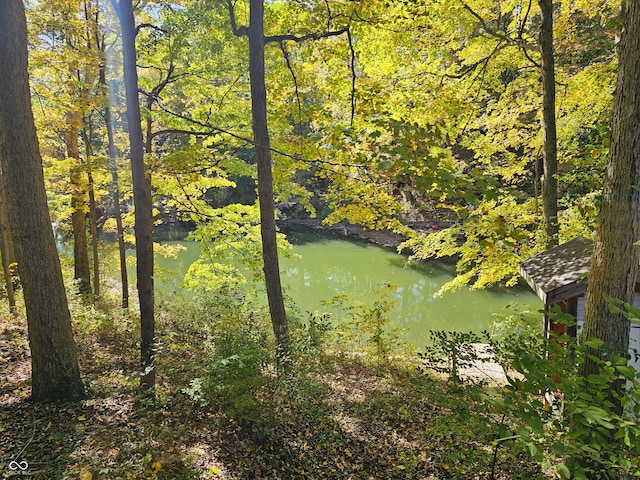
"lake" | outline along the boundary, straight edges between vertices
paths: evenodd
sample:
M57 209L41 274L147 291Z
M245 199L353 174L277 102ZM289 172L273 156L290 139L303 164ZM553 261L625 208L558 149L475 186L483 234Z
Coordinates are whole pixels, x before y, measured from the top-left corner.
M530 310L532 315L541 316L537 311L542 308L542 301L526 286L477 290L465 288L435 296L440 287L455 276L455 264L441 260L407 263L407 257L394 251L363 242L332 236L320 231L295 231L287 232L289 241L294 245L295 258L280 258L283 290L304 311L332 312L332 308L322 303L343 294L351 301L371 305L378 298L373 292L385 284L397 285L396 291L389 294L395 307L388 313L392 323L403 329L402 340L419 348L428 343L429 330L448 330L480 332L484 329L492 330L496 313L511 311L509 304L517 304L519 308ZM195 242L182 241L166 243L183 245L186 249L179 252L176 258L157 257L156 291L159 296L179 290L182 279L190 264L198 257L199 249ZM130 269L131 279L135 273Z

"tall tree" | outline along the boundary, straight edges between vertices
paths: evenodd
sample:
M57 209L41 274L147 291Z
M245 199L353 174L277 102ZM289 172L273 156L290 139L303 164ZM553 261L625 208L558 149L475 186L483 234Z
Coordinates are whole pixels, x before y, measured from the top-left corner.
M151 392L155 390L155 330L153 270L154 272L152 206L150 181L145 172L144 157L144 148L138 92L138 80L136 59L137 55L135 42L136 30L132 2L131 0L111 0L118 15L121 27L123 51L123 61L130 149L130 156L134 193L137 285L140 308L141 342L141 387L144 391Z
M543 171L544 175L543 190L543 215L546 239L546 246L550 247L558 244L559 227L558 220L558 189L557 174L558 170L557 149L556 118L555 68L554 55L553 24L553 0L538 0L541 13L541 25L539 39L541 54L541 61L543 96L542 109L543 125Z
M103 61L99 73L99 81L102 86L105 93L106 99L104 107L104 118L106 126L108 149L109 168L111 176L110 191L113 200L118 246L121 283L121 307L126 310L129 305L129 290L128 275L126 265L126 247L124 239L124 230L122 218L122 211L120 201L120 195L119 178L117 162L117 150L115 142L113 127L111 107L109 101L109 93L106 78L106 68ZM104 57L104 39L100 48Z
M64 189L70 200L70 213L73 238L74 277L78 283L78 291L83 294L90 293L90 268L86 219L87 209L87 183L85 177L88 158L81 158L80 134L84 120L90 110L92 101L90 92L95 76L94 72L97 68L97 57L92 50L90 31L91 26L87 17L90 7L85 1L52 0L31 6L31 11L34 34L40 36L42 49L31 61L36 70L46 69L49 74L55 75L59 82L48 81L48 95L54 97L60 108L60 129L64 131L64 144L66 155L58 146L54 155L60 159L67 158L69 185ZM55 125L55 114L52 110L47 117L47 123ZM47 152L46 144L42 152Z
M74 242L74 277L78 282L79 293L86 294L91 291L90 274L86 220L87 206L87 186L82 172L83 164L80 155L79 145L80 123L82 119L81 114L76 110L75 101L73 105L67 113L66 118L65 141L67 152L67 157L74 160L71 170L70 178L71 190L72 222Z
M90 159L94 157L92 140L94 127L90 112L84 112L82 136L84 142L87 167L87 189L88 199L89 229L91 236L93 271L93 293L96 298L100 295L100 277L96 197L94 177L90 163ZM100 45L99 21L100 9L97 1L90 0L84 2L84 18L86 25L86 42L87 48L92 54L92 59L102 60ZM85 64L85 83L90 79L92 84L95 83L96 75L99 79L99 73L103 62L99 62L97 66ZM85 87L85 97L89 97L89 93ZM87 105L90 103L87 98Z
M619 69L611 133L611 144L603 192L602 205L599 213L596 236L589 277L583 336L587 338L599 338L608 346L623 355L628 351L630 323L622 312L614 312L609 310L606 295L632 304L637 277L640 248L636 243L640 238L640 117L640 25L640 1L623 2L622 12L623 28L618 49ZM583 366L583 374L587 375L599 371L599 364L588 356ZM624 386L620 384L615 387L620 389Z
M263 258L265 281L272 325L277 343L279 365L286 371L290 364L289 335L288 323L282 291L277 247L272 162L267 113L267 101L265 75L265 44L269 42L279 42L284 53L283 42L287 40L301 42L348 33L347 27L335 31L328 29L319 33L310 33L302 36L288 35L264 37L264 0L250 0L249 27L238 27L236 23L233 2L229 0L227 2L233 31L236 36L247 35L249 42L249 66L251 95L253 140L258 172L258 190Z
M277 248L271 153L267 119L267 104L265 78L264 45L264 0L250 0L250 18L248 31L249 45L249 62L252 108L252 124L255 146L255 152L258 171L258 192L260 212L262 245L266 288L272 324L278 347L278 362L286 369L290 361L288 325L282 292Z
M63 280L47 204L42 165L31 105L29 88L26 17L21 0L3 0L0 4L0 59L4 72L0 77L0 161L10 220L24 294L32 359L32 398L39 401L76 400L83 397L84 393Z

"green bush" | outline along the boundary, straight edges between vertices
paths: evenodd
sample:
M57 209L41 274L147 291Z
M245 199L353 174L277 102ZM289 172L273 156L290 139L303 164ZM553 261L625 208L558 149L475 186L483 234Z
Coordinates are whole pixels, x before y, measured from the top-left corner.
M482 337L472 332L440 331L435 331L431 330L430 335L431 345L425 346L424 351L418 353L423 363L420 369L424 371L431 370L441 373L448 374L450 380L460 381L460 370L472 366L476 363L485 360L479 354L474 344L486 342L488 338L488 332L483 332Z
M566 334L545 339L539 338L533 349L531 344L509 345L509 356L512 372L507 385L488 396L489 406L508 420L504 425L512 425L507 430L502 425L496 447L501 441L515 440L521 442L530 454L544 469L555 469L561 478L590 479L606 479L627 478L640 476L640 426L637 422L640 405L638 390L638 372L627 365L627 359L604 351L603 342L593 338L581 345ZM579 372L585 358L594 352L603 352L602 357L612 360L599 360L600 372L584 377ZM617 398L614 386L620 381L627 386ZM625 413L620 415L613 399L627 407Z
M209 293L196 299L193 306L202 316L207 318L209 326L209 341L212 347L210 357L205 359L207 376L191 380L190 387L183 390L197 401L218 407L224 413L231 416L241 424L249 425L259 420L255 411L257 393L266 382L265 371L273 362L274 350L268 320L261 312L261 308L240 292L236 293L227 290L226 292Z
M297 363L308 363L314 360L319 360L324 357L333 329L331 314L326 312L301 312L295 308L287 313L289 322L291 346L292 352L296 358Z
M494 320L491 331L491 339L492 353L506 372L511 371L515 353L523 350L537 352L542 356L544 349L541 333L541 311L533 312L527 309L523 310L514 304L509 304L504 311L494 314Z
M344 314L337 324L335 322L335 335L338 348L354 351L372 353L378 366L389 361L392 353L399 353L404 345L399 339L401 328L391 326L388 314L394 307L394 303L390 295L398 288L392 284L382 284L379 289L371 292L377 297L371 306L358 303L350 303L347 297L343 295L334 297L328 304L344 310Z
M493 352L506 368L508 384L484 389L485 413L474 420L486 422L489 439L494 452L494 471L499 448L507 442L517 442L546 471L555 471L562 479L601 480L640 477L640 410L639 373L627 365L627 359L604 350L603 342L593 338L581 344L567 335L544 337L541 333L535 334L518 313L502 319L504 329L490 340ZM482 337L471 333L438 331L431 333L432 344L419 354L423 363L420 369L450 374L450 379L459 379L460 369L480 360L472 344L482 341ZM587 355L596 355L609 360L599 360L600 372L585 377L580 374L582 364ZM571 325L576 321L557 309L550 312L555 321ZM468 394L468 388L460 389L461 400ZM620 394L616 393L616 385L626 385ZM624 413L620 414L618 405L624 406Z

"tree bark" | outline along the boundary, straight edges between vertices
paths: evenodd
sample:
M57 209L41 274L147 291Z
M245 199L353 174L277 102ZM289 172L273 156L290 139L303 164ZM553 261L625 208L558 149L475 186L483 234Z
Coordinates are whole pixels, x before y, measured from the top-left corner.
M0 79L0 159L10 221L24 294L32 362L32 399L39 401L74 400L83 398L84 394L61 269L48 210L42 165L31 105L27 64L27 34L24 7L20 0L3 0L0 4L0 63L3 69Z
M96 203L94 183L90 160L93 156L92 140L93 134L93 128L90 112L83 108L83 119L82 137L85 148L85 155L87 166L87 181L86 185L87 191L89 222L89 231L91 239L93 293L95 299L100 295L99 247L98 241ZM81 89L82 105L90 105L93 94L89 91L95 81L96 75L100 70L102 62L98 31L98 5L85 0L83 5L84 17L86 28L86 47L91 53L84 65L84 83Z
M614 313L609 310L605 295L633 304L640 250L636 243L640 237L640 158L640 71L640 2L624 2L622 15L624 23L618 52L619 66L616 95L611 132L611 144L604 183L602 204L598 219L596 238L590 269L583 334L585 338L597 338L603 340L607 346L626 356L629 343L630 323L623 313ZM584 376L599 371L598 363L587 357L582 369ZM602 352L592 352L601 356ZM623 388L622 384L616 388Z
M14 315L16 308L15 293L13 285L13 274L11 266L15 261L15 252L13 246L12 236L10 231L5 191L0 182L0 253L2 257L2 266L8 303L9 303L9 311Z
M119 263L121 278L121 307L128 310L129 304L129 289L127 268L126 261L126 247L124 239L124 229L122 219L122 212L120 202L120 196L116 149L111 122L111 108L107 105L104 110L107 127L109 158L109 168L111 175L111 193L113 200L119 256Z
M119 16L122 34L124 73L130 148L130 156L134 191L137 285L140 308L141 342L141 389L152 394L155 388L155 323L154 319L153 250L151 189L145 172L144 159L144 149L140 107L138 95L138 83L135 40L136 34L132 4L132 0L111 0Z
M100 279L99 256L96 206L93 176L89 171L87 175L88 179L89 216L90 222L90 228L92 251L93 277L93 293L97 298L100 294Z
M74 240L74 277L78 283L78 291L82 294L87 294L91 292L89 255L88 254L88 245L85 216L87 208L86 193L86 186L82 180L81 167L81 161L79 149L80 117L79 113L75 111L68 111L66 118L65 141L67 152L67 157L75 161L70 174L73 236Z
M248 31L250 57L249 61L252 107L252 124L258 173L258 188L265 281L272 325L276 339L278 366L287 373L290 365L289 332L281 285L276 237L275 211L273 193L272 163L267 119L264 50L264 0L250 0L250 23Z
M542 123L543 129L543 172L544 176L543 189L543 213L546 242L546 248L557 245L559 233L557 195L557 172L558 166L555 103L556 103L555 82L553 32L553 0L538 0L542 18L539 42L541 51L543 98L542 113L543 119Z

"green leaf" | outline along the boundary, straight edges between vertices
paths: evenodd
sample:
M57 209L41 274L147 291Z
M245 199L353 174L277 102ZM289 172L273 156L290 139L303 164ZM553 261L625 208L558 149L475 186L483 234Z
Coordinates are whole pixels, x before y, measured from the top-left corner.
M600 339L596 338L590 338L584 341L584 345L589 348L596 350L600 349L604 344L604 343L605 342Z
M624 365L620 365L616 366L617 370L627 379L632 381L635 377L637 372L634 368Z
M527 451L528 451L531 457L535 457L535 456L537 452L537 448L534 443L531 442L526 444Z
M526 411L521 414L523 419L535 434L540 435L544 435L544 429L543 424L540 417L537 412L533 411Z
M574 476L575 480L589 480L585 473L584 469L583 469L579 467L574 470Z
M480 201L479 200L476 194L472 192L466 192L464 195L464 199L467 203L472 204L476 204Z
M603 385L607 383L608 383L608 378L605 377L599 374L592 374L587 377L587 381L591 384L596 385Z
M559 466L558 464L557 470L561 478L566 479L570 479L571 477L571 473L568 467L564 464L560 464Z

